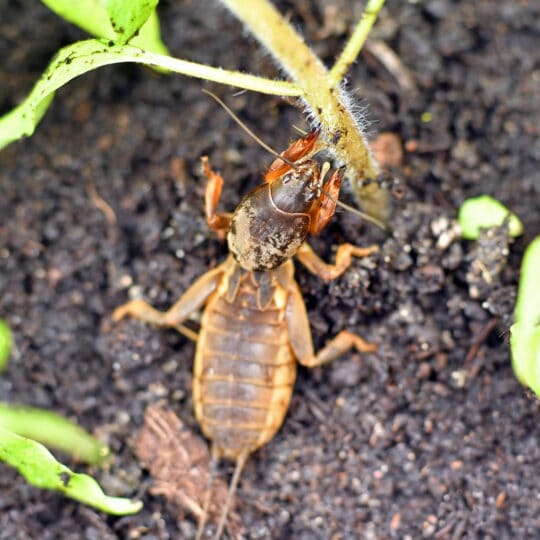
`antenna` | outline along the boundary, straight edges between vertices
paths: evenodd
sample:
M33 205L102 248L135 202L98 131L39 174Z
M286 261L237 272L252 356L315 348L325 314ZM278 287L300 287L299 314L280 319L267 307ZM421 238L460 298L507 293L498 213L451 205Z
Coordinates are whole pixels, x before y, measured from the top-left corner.
M202 93L203 92L213 98L233 119L239 126L243 129L263 148L276 157L280 159L288 165L293 168L297 168L297 165L293 162L285 158L272 148L268 145L253 132L245 123L241 121L235 113L216 95L206 89L202 89Z
M293 168L297 169L297 165L280 154L263 141L243 122L237 116L219 97L210 91L203 89L201 90L212 98L227 112L240 127L245 131L263 148L276 157L280 159L285 163ZM337 205L357 215L365 220L370 222L388 233L388 227L381 221L333 197L325 190L321 188L321 192L325 194L329 199Z
M364 219L365 220L370 222L380 228L386 232L389 231L388 227L381 221L335 198L330 195L327 191L320 187L321 192L337 205Z

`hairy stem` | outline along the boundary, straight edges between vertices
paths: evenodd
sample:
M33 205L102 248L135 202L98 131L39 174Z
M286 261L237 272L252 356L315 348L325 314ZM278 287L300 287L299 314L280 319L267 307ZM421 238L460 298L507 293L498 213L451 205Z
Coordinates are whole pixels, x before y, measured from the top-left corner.
M364 44L375 22L379 12L384 4L385 0L369 0L365 8L360 21L356 26L344 49L332 68L330 72L328 80L330 85L334 86L338 85L345 75L347 70L356 59Z

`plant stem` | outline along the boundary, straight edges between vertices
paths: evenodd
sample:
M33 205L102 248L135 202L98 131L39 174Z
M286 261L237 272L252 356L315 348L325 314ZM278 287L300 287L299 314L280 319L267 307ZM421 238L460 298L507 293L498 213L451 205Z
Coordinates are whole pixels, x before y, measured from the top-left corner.
M62 48L57 54L25 100L15 108L0 118L0 149L24 135L31 135L51 101L55 91L74 78L94 69L107 65L125 62L134 62L158 67L187 75L263 93L276 95L299 96L303 91L290 81L275 81L244 73L217 68L142 50L135 46L110 44L107 40L89 39L91 40L80 41Z
M223 4L239 19L268 50L304 93L301 97L309 112L310 117L319 127L323 138L327 144L327 149L334 152L338 165L345 164L356 194L363 208L378 219L386 221L389 214L389 203L387 193L374 183L363 186L364 179L375 179L379 170L370 152L359 121L355 117L351 110L352 100L338 84L331 79L331 75L319 59L304 42L302 38L268 0L222 0ZM347 45L337 64L334 75L338 74L350 64L352 54L358 51L375 18L374 5L378 2L382 7L382 0L369 0L370 13L361 19L353 35L353 45Z
M244 89L274 95L283 95L293 97L299 96L302 92L296 85L287 81L278 81L236 71L232 71L205 65L194 62L148 52L139 51L128 60L135 62L154 64L172 71L186 75L238 87ZM126 61L124 57L120 57L119 62Z
M364 44L372 27L375 22L379 12L384 4L385 0L369 0L365 8L361 18L354 31L341 54L330 71L329 78L329 83L333 86L338 85L345 75L347 70L356 59Z

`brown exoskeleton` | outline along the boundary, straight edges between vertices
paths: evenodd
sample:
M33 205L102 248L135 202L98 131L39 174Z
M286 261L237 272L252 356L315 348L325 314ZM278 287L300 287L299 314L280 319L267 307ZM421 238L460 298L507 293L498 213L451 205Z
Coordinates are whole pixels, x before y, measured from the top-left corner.
M224 179L211 170L207 158L202 157L204 173L208 178L205 199L206 216L209 226L215 231L226 231L230 254L224 262L198 279L168 311L160 312L141 300L134 300L116 309L112 317L117 320L129 315L158 326L175 328L197 341L193 379L193 398L196 416L204 433L212 442L212 456L236 459L236 467L216 536L221 536L230 504L243 466L249 455L272 438L281 425L288 408L296 375L296 362L309 367L318 366L332 360L354 347L362 352L373 352L377 348L351 332L341 331L318 352L314 352L309 322L302 295L294 278L294 267L291 259L294 255L312 272L325 280L335 279L349 267L353 256L360 257L373 253L378 247L359 248L350 244L339 245L334 264L325 264L305 241L308 233L320 233L333 215L344 172L338 169L324 182L327 169L311 158L317 137L317 132L312 132L292 144L267 170L263 183L245 196L232 215L216 212ZM205 306L198 335L182 326L187 317ZM204 521L199 524L198 538L203 535Z

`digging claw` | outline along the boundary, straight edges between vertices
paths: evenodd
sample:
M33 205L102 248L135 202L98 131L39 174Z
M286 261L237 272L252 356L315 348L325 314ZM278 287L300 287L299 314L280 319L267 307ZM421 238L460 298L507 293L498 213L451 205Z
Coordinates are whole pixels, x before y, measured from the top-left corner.
M113 321L117 322L129 316L131 316L137 311L137 307L145 302L138 300L133 300L122 305L116 308L113 313L112 316Z

